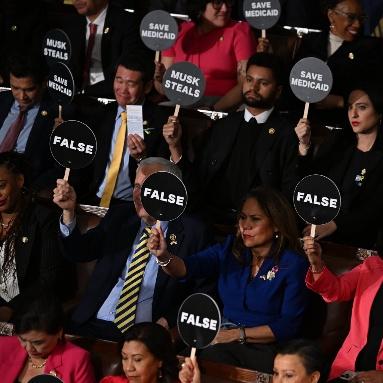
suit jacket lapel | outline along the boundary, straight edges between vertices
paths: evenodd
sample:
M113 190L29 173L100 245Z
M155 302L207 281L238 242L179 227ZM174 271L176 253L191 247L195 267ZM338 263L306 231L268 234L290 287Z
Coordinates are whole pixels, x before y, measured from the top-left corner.
M0 128L1 128L8 114L9 113L14 101L14 99L11 92L7 92L7 99L4 101L2 101L3 103L0 108Z
M103 69L104 75L106 74L107 70L108 64L110 60L108 56L111 49L112 35L114 31L113 26L113 24L111 18L110 6L109 4L107 11L104 24L104 28L102 32L101 47L101 56L103 65Z

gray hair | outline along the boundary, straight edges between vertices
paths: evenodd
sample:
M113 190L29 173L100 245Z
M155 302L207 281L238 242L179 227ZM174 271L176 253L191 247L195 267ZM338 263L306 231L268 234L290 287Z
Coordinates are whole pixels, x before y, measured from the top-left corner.
M150 166L155 165L161 167L160 171L165 171L170 173L176 176L182 180L182 173L180 169L177 165L172 162L161 157L148 157L139 162L138 166L137 171L141 169L146 166Z

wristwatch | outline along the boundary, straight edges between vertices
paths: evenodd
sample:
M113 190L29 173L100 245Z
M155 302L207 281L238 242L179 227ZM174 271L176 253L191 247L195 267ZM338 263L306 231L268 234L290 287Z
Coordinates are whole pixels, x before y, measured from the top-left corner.
M243 327L239 327L239 334L240 332L239 339L239 343L242 344L246 343L246 337L245 328Z

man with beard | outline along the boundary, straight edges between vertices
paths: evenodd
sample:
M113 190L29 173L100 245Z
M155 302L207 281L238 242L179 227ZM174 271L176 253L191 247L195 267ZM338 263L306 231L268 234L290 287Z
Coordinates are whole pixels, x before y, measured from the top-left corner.
M268 53L257 53L248 60L245 79L243 85L243 99L246 107L244 111L232 113L225 118L217 121L210 130L206 145L204 145L202 154L193 165L191 181L194 191L194 204L205 213L212 222L231 225L235 223L237 214L237 208L245 195L251 188L261 185L266 185L282 191L290 200L297 181L296 169L297 149L297 141L293 134L293 128L276 110L275 105L281 93L284 76L283 65L277 57Z

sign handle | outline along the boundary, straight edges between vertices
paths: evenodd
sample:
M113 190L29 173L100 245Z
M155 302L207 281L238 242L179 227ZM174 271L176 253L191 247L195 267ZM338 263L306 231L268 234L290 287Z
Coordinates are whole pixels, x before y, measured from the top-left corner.
M58 117L61 121L62 117L62 105L57 106L59 107L59 112Z
M177 117L178 117L178 115L180 110L180 106L181 105L177 104L176 105L174 113L174 116Z
M264 38L266 38L266 29L262 29L261 33L261 37Z
M160 62L160 51L155 51L155 62L158 63Z
M305 119L307 119L309 110L310 103L306 102L305 105L303 117Z
M313 224L311 225L310 236L313 238L315 238L316 226L317 225Z
M66 168L65 171L64 176L64 180L67 181L68 181L70 172L70 168Z
M191 350L190 358L193 359L195 359L196 353L196 348L194 347L192 347Z

